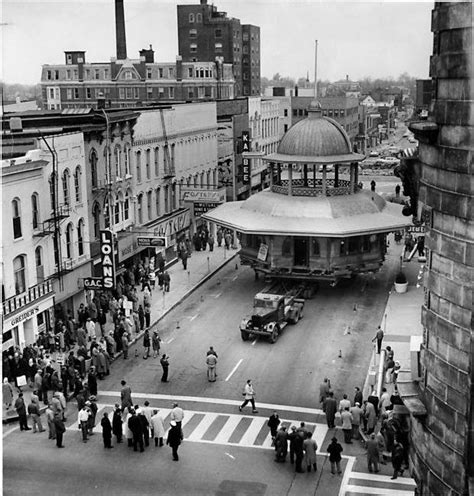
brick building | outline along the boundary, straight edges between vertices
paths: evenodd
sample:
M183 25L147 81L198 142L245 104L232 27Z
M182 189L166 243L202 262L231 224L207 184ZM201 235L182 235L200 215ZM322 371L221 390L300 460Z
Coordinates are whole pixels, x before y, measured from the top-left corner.
M206 0L200 0L200 5L178 5L177 9L178 25L178 51L184 62L192 62L222 60L226 64L231 63L235 80L235 96L251 96L260 95L260 28L257 26L241 24L239 19L228 17L226 12L221 12L213 5L208 5Z
M472 4L468 2L437 2L432 12L432 30L434 34L433 54L431 58L430 73L434 87L432 108L427 121L414 122L409 126L419 141L419 157L413 170L405 170L405 177L412 178L403 185L412 189L412 201L417 199L416 183L419 177L418 217L425 221L427 246L430 254L427 264L429 270L425 283L426 297L421 311L424 334L421 356L421 380L415 389L400 392L411 414L411 457L420 495L466 495L474 493L474 358L472 282L474 278L473 179L472 158L473 148L472 25Z
M175 62L155 63L153 46L139 51L139 59L131 59L127 57L123 0L116 0L116 57L111 58L110 62L86 62L85 51L65 51L65 64L43 65L41 79L43 106L48 109L129 107L139 105L166 102L225 99L234 97L234 80L232 63L219 57L201 58L196 62L187 59L183 62L182 57L178 56Z

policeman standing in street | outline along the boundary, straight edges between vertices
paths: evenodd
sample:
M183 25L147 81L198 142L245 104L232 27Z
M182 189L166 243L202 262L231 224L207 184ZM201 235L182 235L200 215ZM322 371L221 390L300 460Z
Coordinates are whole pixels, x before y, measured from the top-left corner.
M163 371L161 382L168 382L169 359L169 357L165 354L163 354L161 359L160 361Z

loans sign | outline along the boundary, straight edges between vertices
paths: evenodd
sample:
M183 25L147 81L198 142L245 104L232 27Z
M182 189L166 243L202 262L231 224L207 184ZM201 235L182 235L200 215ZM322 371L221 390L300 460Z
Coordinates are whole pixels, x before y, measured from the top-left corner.
M112 289L115 285L115 272L114 267L113 244L113 235L111 231L107 230L100 230L100 247L102 267L102 285L104 289Z

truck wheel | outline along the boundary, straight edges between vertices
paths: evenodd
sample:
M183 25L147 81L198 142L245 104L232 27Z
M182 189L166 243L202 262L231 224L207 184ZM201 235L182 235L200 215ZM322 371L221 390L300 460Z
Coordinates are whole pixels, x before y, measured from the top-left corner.
M272 333L270 337L270 341L273 345L278 340L279 334L279 330L278 326L275 326Z
M241 336L242 340L247 341L249 338L249 334L247 332L243 331L241 331Z

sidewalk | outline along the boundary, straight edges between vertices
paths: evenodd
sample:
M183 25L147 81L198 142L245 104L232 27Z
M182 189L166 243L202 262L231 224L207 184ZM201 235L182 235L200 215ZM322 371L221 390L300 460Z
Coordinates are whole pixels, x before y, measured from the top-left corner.
M213 251L193 251L187 262L187 270L184 270L180 259L167 265L166 269L171 276L170 291L165 293L157 287L152 293L151 316L151 323L150 328L154 327L161 319L196 289L210 278L226 264L232 262L236 264L240 263L236 256L239 248L227 250L224 246L219 247L215 245ZM3 405L2 416L3 424L18 420L16 412L13 407L7 412ZM32 388L24 385L22 389L26 406L31 400ZM115 329L109 314L104 332ZM143 331L133 336L130 346L140 340L143 333ZM58 357L58 352L51 355L52 360L56 361ZM139 285L137 285L139 297L143 298ZM15 390L13 404L19 394ZM44 405L40 410L44 413Z

